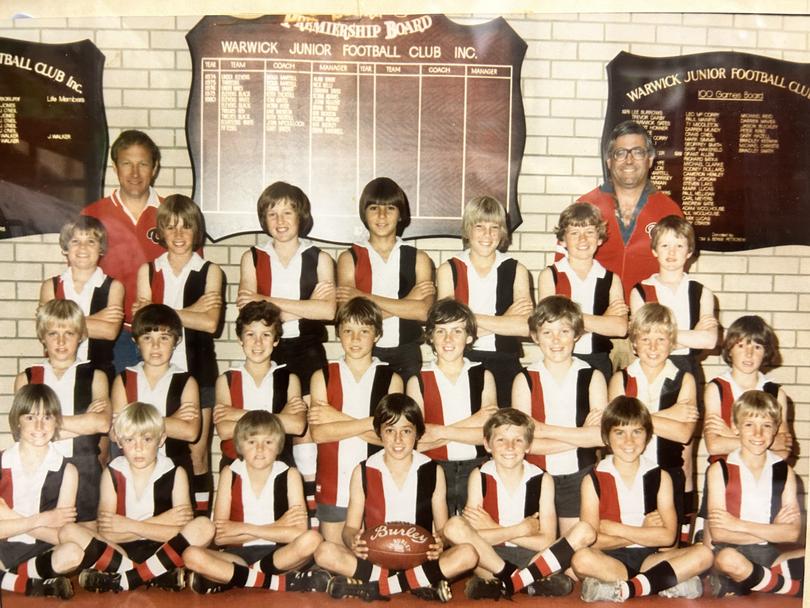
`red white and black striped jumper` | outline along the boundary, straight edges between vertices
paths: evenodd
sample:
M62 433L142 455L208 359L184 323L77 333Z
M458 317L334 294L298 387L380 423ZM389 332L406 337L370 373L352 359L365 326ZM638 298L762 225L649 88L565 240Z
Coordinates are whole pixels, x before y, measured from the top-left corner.
M316 483L316 503L344 507L348 505L350 477L355 466L382 448L369 444L358 437L351 437L342 440L318 444ZM372 416L377 405L382 397L387 395L393 373L391 369L385 364L373 358L372 365L360 382L350 386L357 389L368 388L368 392L356 399L347 399L343 382L354 383L352 374L343 361L330 362L323 371L326 383L328 403L337 410L358 418Z
M109 340L89 337L86 342L81 343L76 358L89 361L106 374L111 381L114 373L113 358L113 351L115 340ZM92 293L85 307L86 298L78 297L77 302L86 317L97 313L107 307L109 302L109 294L113 279L104 273L99 266L92 277L85 285L84 289L91 289ZM75 291L72 286L72 276L69 269L62 274L51 278L55 299L74 299L71 295Z
M99 434L91 434L55 441L54 445L68 460L76 466L79 473L79 481L76 504L77 510L77 522L94 521L97 516L101 467L98 460L99 448ZM86 413L92 401L92 390L93 380L96 369L93 363L77 361L58 378L49 362L46 361L23 370L29 384L45 384L52 388L59 398L63 416L81 415Z
M276 414L282 411L287 402L290 373L286 365L278 365L273 361L266 377L257 388L251 375L243 366L230 369L224 373L228 386L232 408L247 410L264 409ZM221 447L222 457L220 461L220 468L235 461L237 457L234 439L221 440ZM283 448L277 458L288 465L293 466L292 449L292 443L289 435L287 435ZM269 382L269 387L264 383Z

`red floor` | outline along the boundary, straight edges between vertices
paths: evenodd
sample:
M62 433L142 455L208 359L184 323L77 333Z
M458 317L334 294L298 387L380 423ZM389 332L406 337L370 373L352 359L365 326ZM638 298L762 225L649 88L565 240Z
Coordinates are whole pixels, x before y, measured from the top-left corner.
M120 608L261 608L268 606L294 606L298 608L318 608L332 605L336 608L356 608L369 605L355 599L334 600L322 593L308 593L283 594L253 590L232 590L224 593L208 596L197 595L188 590L174 593L153 589L116 594L91 594L79 589L74 577L75 597L65 601L48 598L29 598L6 592L2 592L2 606L9 608L36 608L43 607L97 608L101 607ZM705 597L698 600L647 598L632 600L629 606L654 606L658 608L683 608L700 604L700 608L727 608L733 604L738 608L799 608L802 604L801 599L764 594L753 594L747 597L719 599ZM561 598L533 598L522 594L514 597L514 603L500 604L501 608L507 608L516 604L535 606L540 603L558 608L583 607L577 587L571 595ZM465 598L463 592L463 580L453 585L454 598L450 602L456 606L464 605L470 608L494 608L497 604L491 600L472 601ZM391 608L414 608L428 604L407 594L395 597L389 604ZM609 604L596 604L603 607Z

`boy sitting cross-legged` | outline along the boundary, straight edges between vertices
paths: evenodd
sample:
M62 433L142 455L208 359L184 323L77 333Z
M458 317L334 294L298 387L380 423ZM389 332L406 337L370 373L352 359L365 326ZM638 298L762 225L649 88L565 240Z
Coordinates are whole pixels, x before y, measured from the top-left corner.
M255 587L281 591L324 591L330 576L322 570L289 571L306 567L323 538L314 530L307 530L307 514L301 477L299 471L276 459L285 442L284 428L276 416L265 410L253 410L245 413L236 424L233 433L235 447L240 457L221 470L214 508L215 542L224 549L220 551L190 546L183 555L187 568L193 570L189 586L197 593L213 593L234 587Z
M581 596L585 602L604 601L622 602L629 598L659 593L667 597L685 597L693 599L702 596L703 586L699 576L712 565L711 551L703 545L660 551L676 542L677 516L673 501L673 483L667 471L645 458L644 453L653 431L652 417L642 402L633 397L619 396L610 402L602 415L601 429L604 442L611 451L582 482L581 518L598 532L593 546L577 550L572 559L573 570L583 581Z
M81 525L69 524L59 531L60 542L73 542L85 551L78 582L85 590L98 592L130 590L145 584L180 591L185 585L182 554L190 546L207 546L214 534L214 525L205 517L193 518L186 472L158 451L166 438L164 419L153 405L135 402L128 405L117 417L114 423L115 434L123 455L114 459L102 475L98 522L99 535L95 535Z
M451 598L448 580L474 568L477 558L472 546L460 543L444 552L441 537L447 518L444 473L437 463L414 449L425 428L421 411L412 398L400 393L383 396L374 413L373 428L383 445L383 451L376 453L354 468L351 479L349 504L341 543L323 542L315 553L316 564L338 575L329 582L328 592L333 598L355 596L365 600L381 599L409 590L418 597L446 602ZM390 571L367 561L368 547L361 537L361 531L391 521L415 523L434 533L435 541L421 565L402 571Z
M733 408L733 428L739 435L740 445L724 459L713 463L708 470L708 525L716 552L715 569L719 574L711 579L713 595L746 594L755 591L801 596L803 583L803 556L783 553L777 543L794 543L800 538L801 516L798 502L796 477L791 467L770 449L781 423L781 409L777 399L765 391L748 390L735 401Z
M461 517L454 517L447 523L445 535L452 542L468 542L474 546L480 558L476 574L467 584L466 595L472 599L497 598L522 591L532 595L566 595L574 588L571 579L562 573L568 566L575 550L590 545L594 539L594 532L588 524L578 522L570 527L564 538L557 538L554 479L525 459L534 434L534 421L523 412L508 407L497 411L484 425L485 446L492 458L470 474L467 505Z
M0 589L32 596L54 596L66 599L73 596L73 589L67 576L81 562L81 549L74 544L60 540L58 534L61 527L76 520L77 469L67 461L53 445L63 421L58 397L50 387L40 384L22 386L16 393L8 417L9 426L16 443L0 453L0 585Z

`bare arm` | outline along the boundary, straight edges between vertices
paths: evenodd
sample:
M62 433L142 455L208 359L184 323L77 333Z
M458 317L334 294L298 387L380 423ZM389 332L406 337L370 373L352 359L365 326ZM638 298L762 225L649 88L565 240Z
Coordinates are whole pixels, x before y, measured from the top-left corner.
M693 329L687 330L678 329L677 336L677 348L710 349L715 348L718 338L719 324L717 320L714 316L714 296L710 289L704 286L702 291L699 309L699 316L697 324Z
M15 393L24 386L28 384L28 379L25 372L19 372L15 378L13 389Z
M417 251L415 274L415 284L412 290L403 298L391 298L362 292L356 288L355 279L355 266L351 251L345 251L338 257L337 272L337 298L338 304L342 304L356 296L362 296L372 300L382 309L385 317L396 317L424 322L427 317L427 313L435 298L436 289L433 283L433 264L428 255L421 251Z
M528 318L534 308L532 303L529 284L529 275L527 269L522 264L518 263L513 288L513 303L503 315L490 315L476 313L476 318L479 328L491 333L507 336L529 337L528 325Z
M603 375L596 369L592 375L589 387L589 393L590 413L582 427L571 427L552 425L536 421L535 440L554 440L565 443L572 447L579 447L586 448L603 446L600 427L601 419L601 413L607 405L607 386ZM546 452L539 445L539 451L531 453L546 454L555 452ZM535 448L535 441L532 448ZM523 382L525 384L525 376Z
M109 432L112 415L108 386L107 375L96 369L93 376L91 391L91 403L85 413L67 416L63 416L63 422L60 431L60 438L67 438L101 433L105 434Z
M553 274L550 265L540 272L538 280L538 302L542 301L545 298L556 294L556 290L553 279Z
M117 503L117 495L108 469L102 475L98 522L99 532L108 541L119 543L142 539L166 542L178 533L193 517L189 496L188 482L185 470L178 468L175 474L175 482L172 492L173 507L160 515L140 521L116 513Z
M233 432L236 422L246 413L245 409L232 407L231 397L226 375L222 373L217 379L215 387L215 404L213 414L213 420L216 432L220 440L228 440L233 438Z
M50 277L41 282L40 289L39 300L38 304L38 308L42 306L49 301L55 298L55 294L53 286L53 282L51 277Z
M590 525L593 529L597 531L597 537L595 542L591 547L595 549L606 550L625 547L631 544L626 538L611 534L601 528L601 523L599 507L599 498L596 492L591 475L587 475L582 479L581 486L581 498L580 519Z
M608 401L611 401L617 397L624 395L624 387L622 372L618 371L613 374L608 383Z
M710 455L724 455L728 454L740 445L739 437L722 419L720 391L716 385L710 382L706 384L704 394L705 420L703 428L703 434L707 450Z
M258 293L258 284L255 267L250 249L243 253L240 263L240 280L238 290L237 306L240 308L251 301L270 301L269 296L265 296Z
M54 545L59 544L58 533L60 528L76 520L76 510L75 506L78 482L78 472L73 464L68 463L65 467L57 503L54 509L39 512L29 516L23 516L9 508L6 502L0 499L0 538L5 539L20 534L26 533L37 539Z
M128 403L125 387L121 376L117 375L114 379L111 391L111 399L113 416L117 415L125 408Z
M483 508L483 496L481 484L480 468L475 468L468 478L468 491L467 502L462 514L465 519L487 543L494 545L509 541L513 542L517 539L528 539L538 534L540 527L538 519L536 515L525 518L515 525L503 526L495 522ZM542 487L541 498L545 491L546 487ZM552 502L553 500L553 486L552 488Z
M524 374L520 373L515 376L513 381L512 392L512 401L513 407L532 417L531 391L527 380ZM535 420L535 435L530 448L530 453L537 455L545 455L559 453L567 451L575 447L570 443L549 438L538 440L537 436L538 430L538 425L548 426L539 421Z
M437 286L437 298L440 299L449 297L453 299L455 295L452 277L452 272L449 261L446 261L441 264L437 270L436 284Z
M648 547L670 547L676 539L677 516L675 511L671 477L663 470L657 497L657 510L647 514L641 526L633 526L609 520L599 520L599 537L603 532L610 537L616 537L626 539L631 544L637 544Z
M342 533L342 537L344 545L352 550L353 553L359 557L366 557L368 550L365 542L359 540L359 536L363 526L363 515L365 507L365 495L361 475L361 469L358 464L352 472L350 483L349 503L347 507L346 521Z
M777 543L797 542L801 531L801 517L796 494L796 480L793 470L789 469L782 496L782 507L773 522L768 524L757 523L741 519L728 513L725 497L725 487L720 463L713 463L708 470L708 523L713 541L737 544L749 544L762 542Z
M317 284L310 298L301 300L275 297L258 294L256 272L251 253L247 250L242 257L240 271L240 283L237 304L240 308L250 301L269 301L277 305L282 311L282 320L301 319L307 319L331 321L334 317L336 307L334 262L330 256L324 252L320 252L317 267Z
M152 303L152 292L149 277L149 265L146 263L140 266L137 272L136 287L136 296L132 306L132 312L133 316L140 308Z
M311 400L308 417L312 439L317 443L323 443L337 441L350 437L358 436L369 432L373 433L372 416L356 419L338 411L327 402L327 395L325 379L321 370L317 370L313 375L310 382Z
M633 288L630 293L630 308L631 316L635 314L639 308L644 305L644 301L635 288Z
M777 396L777 400L780 406L781 414L781 422L776 435L770 449L784 459L788 459L792 452L793 438L788 423L788 398L786 392L780 386Z
M283 544L290 543L307 530L307 517L303 494L303 486L300 475L295 469L290 469L288 475L288 510L277 520L270 524L259 525L229 520L230 514L230 491L227 497L217 495L218 503L215 508L216 544L221 545L230 545L243 544L252 540L261 539ZM222 470L227 470L227 475L223 476L220 485L228 490L231 486L232 473L229 466ZM269 508L273 505L265 505Z
M212 334L216 333L219 325L223 307L222 294L223 274L218 265L211 263L208 268L204 292L196 301L189 306L176 311L180 317L183 327Z
M688 443L692 438L695 426L699 417L696 400L696 391L694 378L691 374L685 373L676 405L664 410L652 414L654 433L666 439L684 444ZM625 394L622 372L616 372L610 380L608 391L609 401Z
M585 330L609 337L623 337L627 332L629 307L625 303L622 283L618 275L614 274L609 293L609 302L608 307L602 315L583 314Z
M696 400L696 391L694 377L689 373L685 373L678 397L676 405L670 408L652 414L654 434L669 440L684 444L688 443L693 436L695 427L699 416Z
M426 424L426 434L419 440L418 449L424 451L444 446L451 441L473 445L483 445L483 437L482 428L491 415L497 410L494 379L490 371L484 371L484 384L481 396L481 406L479 410L471 415L454 423L447 425ZM417 377L411 377L407 384L406 393L414 399L424 412L423 397L419 388L419 383Z
M446 481L444 471L441 466L436 466L436 484L431 499L431 504L433 515L434 532L439 534L444 527L448 519L448 511L446 497Z
M301 395L301 386L298 376L294 374L290 374L287 395L287 401L284 407L277 415L283 426L286 433L297 436L301 436L305 432L307 424L307 405Z
M194 443L199 438L201 421L198 384L193 377L189 377L181 395L181 405L172 415L165 417L166 433L168 437Z
M124 317L123 302L124 304L124 285L117 280L113 280L110 286L107 303L104 308L86 317L87 328L89 337L94 339L115 340L119 334Z

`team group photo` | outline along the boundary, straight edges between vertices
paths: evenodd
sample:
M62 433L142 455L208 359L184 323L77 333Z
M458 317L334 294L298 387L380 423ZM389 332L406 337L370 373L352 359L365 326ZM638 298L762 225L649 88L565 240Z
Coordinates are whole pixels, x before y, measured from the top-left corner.
M329 113L350 98L344 62L319 65L285 90L285 75L305 70L300 59L264 63L262 139L226 150L229 91L238 91L237 130L254 126L245 114L258 104L249 65L235 77L189 43L195 63L151 73L147 89L115 99L110 87L140 71L133 49L104 53L108 146L103 146L103 192L59 219L59 229L14 228L0 239L0 283L11 288L0 324L12 324L5 355L0 462L0 597L11 606L55 605L61 600L156 606L164 602L234 601L399 602L556 601L687 605L683 600L799 607L803 592L806 528L808 353L807 237L806 168L795 174L796 206L776 190L768 219L746 212L736 241L737 219L710 233L689 183L708 188L733 216L734 196L724 197L722 175L689 182L696 151L735 163L714 139L689 134L726 132L722 112L685 111L681 153L673 156L663 110L614 111L617 76L596 60L598 116L590 118L587 174L556 192L551 160L567 125L544 117L534 86L567 87L565 70L535 59L563 51L595 28L610 41L612 20L583 15L549 17L546 41L542 15L501 19L529 41L522 79L508 80L503 65L490 74L459 50L468 67L426 68L445 51L412 51L395 82L386 53L408 54L407 45L346 48L346 39L379 29L390 38L430 34L445 17L361 19L288 17L280 26L300 37L310 30L356 56L357 134L351 149L316 151L330 158L321 176L313 139L336 130L348 138L347 115ZM409 124L409 114L373 113L373 156L364 153L364 88L374 83L373 103L386 104L393 85L410 92L410 65L419 65L419 121L429 121L430 77L447 76L443 113L459 103L473 114L481 94L500 101L462 123L464 154L453 160L454 121L432 125L437 153L423 124L416 148L391 134ZM732 111L741 155L792 128L775 109L699 96ZM310 152L270 165L271 149L287 150L279 99L298 109L307 82ZM175 98L192 86L188 118L132 110L173 71L185 70ZM711 15L674 14L647 21L627 13L610 19L664 36L666 18L708 29L712 47ZM99 27L94 42L103 48L106 23L53 17L59 43ZM50 42L39 18L10 18L0 36ZM741 187L768 188L770 175L746 161ZM683 186L660 188L677 163ZM195 21L172 18L166 29L192 30ZM265 180L249 201L241 193L258 175ZM221 27L257 28L260 22L220 20ZM785 233L769 241L782 204ZM218 135L207 125L216 90ZM549 113L586 112L583 105L564 110L552 97ZM417 173L395 168L415 151ZM742 28L740 16L721 15L729 31ZM23 102L0 89L0 108ZM213 142L218 141L217 183L211 173ZM790 155L786 138L767 150ZM121 33L139 22L115 17ZM802 31L788 15L777 26ZM458 190L444 172L462 172ZM323 192L335 195L334 208L324 208ZM459 19L472 32L484 20ZM704 47L682 43L681 56ZM229 236L211 237L236 220ZM342 169L357 158L356 175ZM586 121L568 121L578 134Z

